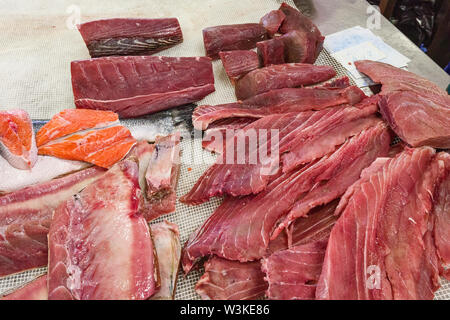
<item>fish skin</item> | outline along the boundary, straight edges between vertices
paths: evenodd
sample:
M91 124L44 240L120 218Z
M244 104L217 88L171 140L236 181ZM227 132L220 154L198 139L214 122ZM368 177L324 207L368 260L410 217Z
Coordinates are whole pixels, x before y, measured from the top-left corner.
M34 133L31 120L27 112L20 109L0 112L0 155L4 157L13 167L23 170L28 170L33 167L37 160L37 150Z
M40 267L47 264L47 235L51 220L53 210L62 202L85 187L90 183L104 174L104 169L93 167L61 178L22 189L0 197L0 277L32 268Z

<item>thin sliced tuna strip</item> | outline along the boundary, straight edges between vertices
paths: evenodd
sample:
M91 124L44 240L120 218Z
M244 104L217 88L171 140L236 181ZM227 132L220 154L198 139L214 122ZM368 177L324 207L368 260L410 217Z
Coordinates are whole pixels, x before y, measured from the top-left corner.
M148 19L116 18L114 19L104 19L87 22L77 26L82 36L90 53L91 57L96 57L116 55L146 55L153 54L173 46L182 42L183 38L181 28L177 18Z
M228 260L212 256L205 264L205 273L196 284L196 290L202 299L221 300L246 300L259 299L263 297L268 286L267 282L264 279L265 274L261 271L261 264L259 261L249 262L241 262ZM332 227L337 218L333 213L337 205L337 200L327 205L313 210L309 216L298 220L292 231L292 245L296 246L309 243L314 241L327 240ZM270 253L288 249L288 242L280 237L275 240L270 242Z
M150 299L154 300L173 300L175 297L176 286L178 271L180 263L181 249L178 226L165 220L162 222L151 225L151 231L158 260L158 271L159 269L161 283L159 291Z
M55 210L49 234L49 299L73 299L78 300L103 299L146 299L153 295L158 287L158 276L155 256L149 228L144 218L138 212L140 190L138 180L138 168L135 162L126 160L117 164L101 177L78 194L62 204Z
M311 300L315 299L316 284L319 279L321 273L325 252L327 245L327 240L313 242L277 252L262 260L262 271L266 274L265 279L268 282L267 297L273 300Z
M245 263L241 263L237 261L232 261L213 256L204 263L205 272L195 286L195 290L203 300L255 300L263 297L268 284L264 281L264 274L261 270L261 266L259 261Z
M238 198L227 198L205 222L190 237L183 252L182 262L184 270L188 272L201 257L213 254L228 259L244 262L259 259L266 254L271 234L281 219L285 218L291 209L317 188L323 192L319 193L320 201L312 202L318 206L332 201L342 195L331 191L342 184L350 185L358 179L360 172L349 174L358 168L362 169L368 166L378 157L386 155L389 149L390 136L384 124L381 123L375 127L369 128L351 139L332 154L289 173L279 174L269 183L264 191L256 195ZM349 156L356 150L372 150L367 153L355 153L355 156ZM335 174L340 179L332 179ZM330 192L325 196L327 187ZM315 208L311 204L310 209Z
M43 275L26 284L12 293L0 298L0 300L48 300L47 279L47 275Z
M219 52L223 51L240 50L247 50L255 48L257 42L266 39L267 35L264 27L256 23L249 23L245 24L241 24L225 25L210 27L203 29L203 39L206 55L211 58L216 59L219 57Z
M355 66L362 72L367 75L374 81L382 84L382 90L380 94L384 97L379 102L380 111L384 118L399 137L411 146L415 147L424 146L431 146L435 148L446 149L450 148L450 97L446 92L430 81L424 78L407 71L392 66L387 64L368 60L364 60L355 62Z
M249 50L236 50L232 51L228 51L220 52L219 55L223 65L226 73L230 79L232 83L233 83L242 76L253 70L257 69L260 65L259 58L256 52Z
M287 88L274 90L264 93L258 95L240 102L213 106L207 105L200 106L195 109L193 115L193 123L195 128L199 130L205 130L212 123L221 119L241 117L246 117L258 119L268 115L295 112L300 112L312 110L319 110L334 106L345 104L349 104L353 105L358 103L366 97L364 93L357 87L352 86L347 88L343 88L333 89L321 87L313 88Z
M215 90L211 59L204 57L169 57L147 56L127 56L123 57L107 57L76 61L71 62L72 84L76 108L108 110L118 113L120 117L135 117L198 101Z
M289 63L285 64L273 65L252 71L237 81L235 89L236 96L238 100L243 100L251 97L274 89L298 87L316 84L330 79L336 76L336 72L331 66L319 66L301 63Z
M433 202L432 195L443 169L432 165L435 152L432 148L424 147L415 149L408 149L393 158L374 163L346 193L341 200L337 210L341 215L331 233L326 253L324 265L316 293L317 299L389 299L432 299L435 291L439 288L439 265L432 234L433 222L431 213Z
M47 236L53 211L58 205L72 196L103 175L104 169L94 167L54 180L22 189L0 197L0 277L10 274L33 268L47 265Z
M182 197L180 201L190 204L198 204L208 201L211 197L225 195L239 196L259 193L264 190L268 182L281 165L284 173L302 164L310 162L331 152L348 138L371 126L380 121L373 115L377 109L376 104L364 102L361 106L353 107L344 107L340 106L313 112L290 113L268 116L258 120L238 131L233 138L227 140L226 152L201 176L189 193ZM267 158L261 158L261 150L266 150ZM251 144L246 137L250 137L255 136ZM295 157L289 157L290 153L295 153Z
M27 112L19 109L18 110L4 111L0 111L0 156L4 157L9 163L9 164L15 168L23 170L30 170L35 164L37 160L37 149L31 120Z

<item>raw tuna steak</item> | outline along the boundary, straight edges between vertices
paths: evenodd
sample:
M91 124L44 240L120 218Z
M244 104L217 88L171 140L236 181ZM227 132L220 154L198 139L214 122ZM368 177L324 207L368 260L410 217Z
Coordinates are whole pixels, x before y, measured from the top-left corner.
M225 70L232 83L234 83L237 79L251 71L258 68L260 64L258 56L256 52L249 50L236 50L230 51L220 52L219 55Z
M155 300L173 300L175 297L176 286L178 271L180 263L181 249L178 226L167 221L165 221L151 225L151 231L158 260L158 267L160 275L161 285L159 291L150 299Z
M154 294L158 287L158 277L153 245L148 225L143 217L138 213L140 189L138 182L138 168L135 162L126 160L117 164L95 182L57 208L54 213L49 235L49 279L48 284L50 300L60 300L73 299L77 300L134 299L147 299Z
M261 58L263 66L267 66L275 64L285 64L284 54L285 55L284 49L284 45L283 41L278 38L274 38L269 40L263 41L257 43L257 48L258 54Z
M85 42L91 57L96 57L116 55L146 55L153 54L173 46L183 41L182 31L177 18L147 19L115 18L117 19L105 19L92 21L78 25L78 28Z
M415 149L408 149L393 158L377 161L361 175L361 178L350 187L342 198L335 214L342 214L331 233L327 249L323 268L316 292L317 299L358 299L362 300L419 299L432 299L435 291L439 288L439 279L438 260L432 234L433 222L431 212L433 205L432 196L442 170L432 165L435 152L432 148L424 147Z
M267 31L269 37L273 37L278 31L286 16L285 15L282 10L273 10L268 13L261 18L260 23Z
M243 50L247 50L255 48L257 42L264 40L267 36L265 28L259 24L255 23L243 24L225 25L210 27L203 29L203 39L206 55L211 58L218 59L220 51Z
M0 111L0 156L2 156L15 168L23 170L31 169L35 164L37 160L37 150L31 120L27 112L20 110L13 110L9 111Z
M54 180L22 189L0 197L0 276L3 276L29 269L47 265L47 238L53 210L59 205L97 179L104 173L103 169L94 167Z
M124 118L135 117L194 102L200 100L210 93L214 91L214 79L211 60L206 57L169 57L147 56L128 56L124 57L107 57L71 62L72 84L76 108L82 108L114 111Z
M47 275L44 275L37 278L18 289L12 293L1 298L0 300L48 300L47 279Z
M255 300L263 297L264 293L267 288L267 284L264 280L264 274L261 270L261 266L259 261L245 263L241 263L237 261L231 261L214 256L204 263L205 272L197 283L195 287L196 292L205 300Z
M333 78L336 74L335 70L329 66L317 66L309 64L295 63L291 64L286 64L274 65L255 70L249 73L237 81L235 89L237 100L243 100L270 90L285 88L290 88L310 85L325 81Z

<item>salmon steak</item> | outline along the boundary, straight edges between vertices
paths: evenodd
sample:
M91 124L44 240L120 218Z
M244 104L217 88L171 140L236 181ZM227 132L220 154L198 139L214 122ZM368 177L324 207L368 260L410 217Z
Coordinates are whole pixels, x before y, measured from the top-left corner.
M37 161L37 151L33 129L31 120L27 112L17 109L18 110L4 111L0 112L0 155L4 157L9 163L13 167L24 170L31 169Z
M119 124L118 116L115 112L80 109L75 109L71 110L65 110L53 117L37 134L38 154L43 155L54 156L62 159L84 161L104 168L108 168L125 157L136 143L129 129Z

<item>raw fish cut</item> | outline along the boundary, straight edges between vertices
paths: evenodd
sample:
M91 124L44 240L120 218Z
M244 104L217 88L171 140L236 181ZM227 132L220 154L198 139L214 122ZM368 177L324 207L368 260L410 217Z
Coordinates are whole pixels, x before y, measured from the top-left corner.
M450 98L446 91L441 89L435 84L424 78L407 71L392 66L384 63L367 60L356 61L355 64L359 71L367 75L374 81L382 84L382 89L380 93L383 97L379 104L382 115L399 137L411 146L416 147L428 145L437 148L445 149L450 148L450 123L448 120L450 117Z
M47 265L47 237L53 210L61 203L84 188L104 174L104 169L93 167L61 178L22 189L0 197L0 277L10 274L33 268Z
M316 46L317 44L315 40L311 39L309 31L299 30L293 30L283 35L279 39L284 43L284 58L287 63L314 63L317 58L315 55Z
M21 170L13 167L4 159L0 156L0 171L2 174L2 179L0 179L0 195L11 192L36 184L46 182L51 180L86 168L91 166L89 163L77 161L66 160L48 156L39 156L34 166L31 170Z
M239 198L227 197L215 211L189 238L185 246L182 256L183 271L188 272L200 258L214 254L222 258L244 262L253 261L261 258L266 255L271 234L277 225L297 203L314 191L314 187L325 185L331 191L339 187L328 181L350 185L359 178L359 171L355 180L350 181L355 175L349 175L347 182L344 174L338 175L339 173L353 169L369 166L371 162L380 156L384 156L389 151L390 138L388 130L381 122L379 125L364 131L350 140L330 155L291 172L279 174L271 179L265 190L258 194ZM328 196L326 204L341 196L341 194L335 194L335 198ZM362 151L354 156L350 156L355 149ZM342 178L333 180L333 173ZM371 150L366 155L362 150ZM321 201L317 207L325 203Z
M83 23L77 26L89 51L91 57L96 57L116 55L150 55L171 47L182 42L183 38L181 28L177 18L148 19L116 18L114 19L102 19Z
M225 70L232 83L242 76L255 69L259 68L260 62L257 53L251 50L236 50L230 51L220 52L219 55Z
M64 138L53 140L46 144L39 147L38 151L40 155L47 155L69 160L85 161L104 168L108 168L125 157L131 149L136 143L129 130L123 126L115 126L83 132L73 134Z
M76 108L107 110L115 111L122 118L135 117L156 112L200 100L215 90L211 59L204 57L169 57L147 56L125 56L121 57L107 57L76 61L71 62L72 84Z
M266 30L269 36L269 37L273 37L276 33L278 33L279 29L285 18L285 14L280 10L272 10L261 18L260 23Z
M273 65L252 71L237 81L235 89L237 100L243 100L268 91L283 88L290 88L311 85L331 79L336 75L336 71L331 66L318 66L309 64L296 63L288 64Z
M173 300L175 297L176 285L181 253L181 247L178 226L165 220L161 223L151 225L151 231L154 244L158 260L158 267L160 275L161 285L159 290L156 294L152 296L151 300Z
M278 171L281 162L283 173L294 169L300 165L310 162L331 152L348 138L380 122L374 114L377 110L376 104L366 102L367 98L357 106L339 106L317 111L309 111L298 113L290 113L267 116L258 120L247 126L242 130L238 130L234 136L227 140L227 149L232 150L223 152L223 156L217 158L216 162L200 177L189 193L183 196L180 200L185 203L194 205L208 201L211 197L224 195L239 196L259 193L264 190L271 177ZM261 156L261 150L268 155ZM246 137L255 137L250 141Z
M160 216L174 212L176 203L176 189L178 181L180 169L180 132L171 135L162 137L157 137L155 142L153 151L148 164L145 176L146 182L146 186L145 190L146 196L144 215L147 221L153 220Z
M267 34L265 28L259 24L255 23L249 23L245 24L241 24L225 25L210 27L203 29L203 39L206 55L207 56L213 59L219 58L219 52L223 51L240 50L247 50L255 48L257 42L261 41L267 38Z
M26 284L12 293L0 298L0 300L48 300L47 279L47 275L43 275Z
M334 106L348 104L353 105L362 101L366 96L359 88L355 86L341 89L319 87L315 88L286 88L273 90L255 96L240 102L213 106L207 105L197 107L193 113L193 127L199 130L204 130L209 127L210 123L229 118L245 117L258 119L268 115L295 112L300 112L312 110L319 110Z
M448 268L450 265L450 154L442 152L435 157L433 165L438 167L442 172L442 176L438 186L434 193L433 199L434 201L433 215L435 219L434 234L435 243L438 250L438 255L444 266L447 268L445 272L447 279L450 279L450 272Z
M265 279L268 283L268 287L266 295L271 300L315 300L316 285L321 273L325 252L327 245L327 239L293 247L274 253L266 258L262 259L262 271L266 274Z
M275 64L285 64L284 54L285 55L284 49L284 45L283 41L278 38L274 38L269 40L263 41L257 43L257 48L258 54L261 58L263 66L267 66Z
M267 284L264 280L264 274L261 270L260 261L241 263L237 261L232 261L213 256L204 263L205 272L197 283L195 287L196 292L205 300L255 300L263 297L264 293L267 288Z
M36 135L36 142L38 147L46 144L53 140L64 137L77 132L89 129L97 129L119 124L119 119L116 113L109 111L103 111L84 109L67 109L51 117L53 118L41 128Z
M284 3L278 9L285 14L285 18L280 28L280 33L285 34L294 31L299 31L305 39L304 43L306 44L308 49L303 48L302 52L308 52L304 56L304 61L310 63L314 63L319 55L323 47L324 38L317 27L310 19L294 8ZM285 43L287 51L292 52L291 50L295 50L295 47L291 48ZM294 43L299 44L295 40Z
M125 160L110 168L102 177L62 204L55 210L49 233L49 273L48 287L50 300L101 300L110 299L114 300L147 299L155 293L159 286L156 259L148 225L144 218L138 212L140 191L138 180L138 168L136 162Z
M437 166L432 166L435 151L428 147L407 149L396 156L373 164L354 185L350 187L342 198L335 213L341 215L331 233L326 253L322 272L316 292L316 299L394 300L415 299L432 299L435 291L439 288L439 265L432 234L433 222L431 213L433 205L433 193L442 170Z
M18 110L4 111L0 111L0 156L4 157L9 163L9 164L15 168L23 170L30 170L35 164L37 160L37 151L33 129L31 120L27 112L19 109Z

